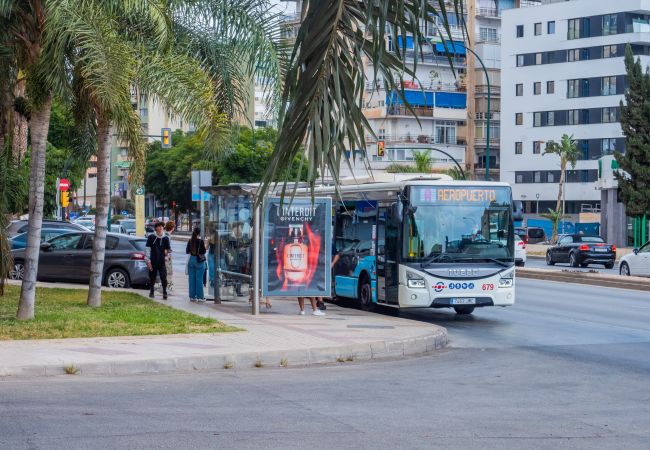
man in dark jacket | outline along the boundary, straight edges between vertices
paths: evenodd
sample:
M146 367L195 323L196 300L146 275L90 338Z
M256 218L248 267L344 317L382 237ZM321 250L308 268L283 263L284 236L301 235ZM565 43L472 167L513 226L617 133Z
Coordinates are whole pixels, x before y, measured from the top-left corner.
M164 225L159 221L155 226L155 230L154 234L149 235L146 244L146 252L147 260L150 276L150 290L149 297L154 298L154 287L157 275L159 275L163 289L163 298L165 301L168 297L167 292L167 274L165 262L167 255L171 250L169 237L164 234Z

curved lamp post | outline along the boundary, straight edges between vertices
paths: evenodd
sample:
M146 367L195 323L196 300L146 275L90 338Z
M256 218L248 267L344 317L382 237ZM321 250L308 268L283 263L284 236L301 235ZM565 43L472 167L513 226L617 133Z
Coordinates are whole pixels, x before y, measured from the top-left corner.
M490 152L490 135L491 113L491 87L489 75L487 69L482 60L476 52L470 48L465 45L465 49L473 54L476 58L480 64L485 74L487 83L487 112L486 125L487 129L486 134L486 154L485 177L485 181L489 180Z

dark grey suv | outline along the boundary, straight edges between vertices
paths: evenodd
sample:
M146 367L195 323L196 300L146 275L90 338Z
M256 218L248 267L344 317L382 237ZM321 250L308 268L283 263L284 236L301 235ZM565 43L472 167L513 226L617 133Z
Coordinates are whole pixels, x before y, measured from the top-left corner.
M44 219L42 223L42 228L53 229L61 229L73 231L89 231L88 228L81 226L81 225L69 222L54 220ZM10 238L22 233L28 232L28 220L12 220L7 229L8 235Z
M90 269L94 232L72 232L52 238L41 244L41 249L39 257L38 280L89 283ZM109 233L107 236L103 283L110 287L126 288L132 286L147 286L149 275L144 252L146 239L118 234ZM25 249L12 250L12 255L14 259L14 269L10 274L10 279L21 280L24 275L24 267Z

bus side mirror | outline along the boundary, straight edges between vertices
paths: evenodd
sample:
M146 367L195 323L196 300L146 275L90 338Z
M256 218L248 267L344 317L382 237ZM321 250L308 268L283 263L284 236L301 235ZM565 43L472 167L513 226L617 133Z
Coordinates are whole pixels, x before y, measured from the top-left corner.
M395 222L401 223L402 219L402 210L403 206L402 206L401 202L396 202L391 205L390 216L391 214L391 219Z

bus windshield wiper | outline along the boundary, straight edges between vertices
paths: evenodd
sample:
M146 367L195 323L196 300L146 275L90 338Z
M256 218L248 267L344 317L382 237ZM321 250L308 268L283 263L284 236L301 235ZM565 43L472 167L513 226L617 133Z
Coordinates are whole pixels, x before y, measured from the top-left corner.
M456 259L459 261L476 260L480 260L492 262L499 265L503 267L510 267L512 266L505 262L498 259L476 256L478 257L468 257L460 258Z
M441 260L444 258L451 258L450 254L445 252L442 252L438 254L421 263L421 267L424 267Z

